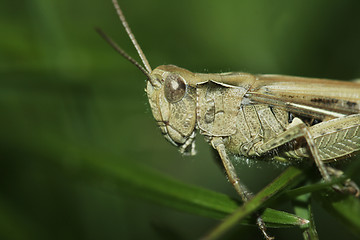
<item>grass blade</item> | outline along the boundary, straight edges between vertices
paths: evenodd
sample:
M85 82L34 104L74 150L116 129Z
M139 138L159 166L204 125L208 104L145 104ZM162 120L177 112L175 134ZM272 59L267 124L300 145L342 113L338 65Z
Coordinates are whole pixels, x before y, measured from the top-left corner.
M30 143L22 143L18 141L15 145L20 146L28 151L27 155L40 153L45 156L55 160L57 164L69 171L70 175L87 184L94 185L108 191L130 194L153 202L157 204L165 206L188 213L216 219L222 219L235 211L241 203L238 201L224 194L180 182L157 171L141 164L130 161L118 161L118 157L98 151L95 149L82 149L76 144L69 144L69 142L53 140L56 138L50 138L46 141L42 141L42 146L37 146L36 142ZM302 225L304 220L292 214L272 209L266 209L263 213L264 220L269 227L287 227ZM64 155L69 156L75 156L82 162L74 164L74 158L67 160L60 156ZM249 216L241 223L246 224L254 224L255 220ZM299 174L300 170L294 169L290 172L294 174ZM285 176L291 177L291 173ZM58 155L58 159L53 157Z
M302 195L297 197L293 202L295 212L297 216L307 219L309 219L309 223L303 225L299 227L303 230L303 236L304 240L319 240L313 216L311 205L311 195L309 194L305 194L307 195Z
M296 226L301 226L307 223L307 220L296 215L288 213L283 211L275 210L271 208L266 208L262 214L261 216L264 221L265 222L267 227L272 228L270 227L276 228L280 228ZM256 219L254 217L253 222L254 223Z
M277 178L270 184L257 194L249 201L239 208L231 215L209 233L204 239L209 240L217 239L224 234L229 230L236 224L247 216L253 213L260 208L267 204L270 200L274 200L275 196L281 191L290 186L302 180L302 171L294 167L289 167Z

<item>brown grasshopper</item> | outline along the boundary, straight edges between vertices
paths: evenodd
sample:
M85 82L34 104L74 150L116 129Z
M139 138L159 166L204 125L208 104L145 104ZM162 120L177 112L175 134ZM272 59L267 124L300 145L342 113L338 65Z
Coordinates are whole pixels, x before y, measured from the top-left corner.
M326 162L334 162L360 150L360 83L277 75L255 75L247 73L237 72L214 74L194 73L182 68L172 65L163 65L152 70L145 56L131 31L116 0L112 0L121 21L140 57L144 67L133 59L102 32L98 31L120 54L135 65L146 75L148 80L146 90L153 115L166 139L171 143L179 148L181 153L195 155L195 136L198 131L218 152L230 181L244 202L248 201L253 196L241 182L230 159L229 154L242 155L248 157L266 156L273 152L290 162L294 159L310 158L314 161L322 176L325 181L330 181L332 175L338 175L339 171L326 166ZM349 181L345 187L358 196L359 190L355 184ZM267 239L271 239L265 232L264 224L261 220L257 222ZM341 190L345 189L338 186L333 187Z

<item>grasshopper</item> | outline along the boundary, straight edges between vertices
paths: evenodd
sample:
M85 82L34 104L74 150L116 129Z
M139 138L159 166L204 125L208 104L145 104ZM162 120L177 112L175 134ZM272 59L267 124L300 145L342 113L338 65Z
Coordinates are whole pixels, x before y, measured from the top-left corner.
M137 42L116 0L112 0L118 15L126 31L138 53L144 67L132 58L106 35L101 30L97 32L124 57L140 69L147 78L146 90L153 115L161 130L164 137L184 154L195 155L195 138L196 132L200 133L218 153L221 159L229 180L241 198L245 202L252 198L252 194L240 180L229 157L229 154L246 156L252 158L275 155L288 162L308 158L314 161L324 181L330 181L332 176L341 174L341 172L327 166L326 163L340 160L360 150L360 83L279 75L254 75L249 73L235 72L212 74L193 73L185 69L172 65L163 65L152 70L140 46ZM352 182L348 181L343 187L333 186L339 190L347 190L359 196L359 188ZM258 223L266 238L271 239L266 233L264 224L259 217Z

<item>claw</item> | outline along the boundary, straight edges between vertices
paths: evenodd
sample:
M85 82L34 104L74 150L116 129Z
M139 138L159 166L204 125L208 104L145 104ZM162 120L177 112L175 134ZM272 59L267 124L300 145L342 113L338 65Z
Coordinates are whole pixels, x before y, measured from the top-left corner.
M262 218L260 217L258 217L257 220L257 224L260 229L262 232L266 240L274 240L275 238L268 235L266 231L266 227L264 222Z
M333 189L338 192L342 193L349 194L353 195L358 198L360 195L360 190L356 183L355 183L349 179L347 179L344 184L343 186L335 185L332 186Z

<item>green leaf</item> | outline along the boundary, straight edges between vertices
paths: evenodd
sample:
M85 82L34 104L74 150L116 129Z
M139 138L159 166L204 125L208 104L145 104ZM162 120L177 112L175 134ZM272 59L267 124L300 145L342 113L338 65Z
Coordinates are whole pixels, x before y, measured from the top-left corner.
M302 173L302 171L294 167L290 167L286 170L277 178L270 184L257 194L254 197L239 208L231 215L209 233L204 239L210 240L217 239L225 233L235 225L235 224L265 205L277 197L278 193L302 180L304 176Z
M267 227L272 228L270 227L276 228L280 228L296 226L301 226L307 223L307 222L306 218L302 218L299 216L282 211L271 209L273 208L266 208L262 214L261 217L264 221L265 222Z
M356 235L360 238L360 200L352 195L348 195L328 190L329 191L324 191L314 194L315 197L328 212L334 216L343 223Z
M120 167L108 166L103 164L99 165L99 161L94 161L96 165L96 174L99 174L99 170L102 170L109 182L116 185L120 191L126 191L159 204L164 205L179 210L194 214L218 219L222 219L234 211L242 204L237 201L224 194L201 188L193 185L185 184L164 175L141 165L126 165L124 164ZM292 214L272 209L266 209L263 214L263 219L269 227L284 227L295 226L304 224L304 220ZM242 224L255 224L255 219L248 217ZM298 175L290 182L294 182L302 177ZM293 175L301 172L294 169ZM286 176L291 178L291 174L285 174ZM264 201L259 201L260 204Z
M224 194L216 192L196 186L180 182L157 171L141 164L130 161L118 161L118 157L92 149L85 149L78 146L49 138L47 141L41 141L48 144L46 147L42 146L37 146L36 143L26 144L17 141L17 146L22 145L22 149L27 149L32 152L37 152L51 156L58 156L66 152L66 155L76 156L79 160L69 159L55 159L56 163L66 168L71 174L71 176L86 184L92 184L104 190L112 192L126 193L181 211L197 215L218 219L223 219L236 210L242 203ZM258 206L268 201L270 196L276 193L278 189L282 189L293 184L301 179L301 170L291 167L287 171L264 191L253 199L259 199L254 203L246 206L258 209ZM269 227L285 227L296 226L304 224L304 220L292 214L267 208L262 215L263 219ZM241 223L254 225L256 219L247 216Z
M303 234L304 240L319 240L313 216L311 205L311 195L309 194L305 194L307 195L302 195L297 197L296 199L292 201L293 203L295 212L297 216L304 218L309 220L307 224L300 226L301 229L303 229Z

